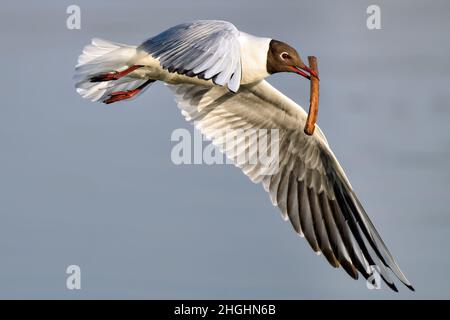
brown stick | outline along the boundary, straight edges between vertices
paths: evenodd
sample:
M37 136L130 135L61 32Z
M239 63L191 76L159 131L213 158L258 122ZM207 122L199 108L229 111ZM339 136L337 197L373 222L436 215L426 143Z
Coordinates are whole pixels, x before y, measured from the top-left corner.
M310 85L310 105L308 115L305 126L304 130L305 134L310 135L314 134L315 124L317 120L319 100L319 79L312 75L311 74ZM318 74L318 70L317 59L315 56L308 56L309 67Z

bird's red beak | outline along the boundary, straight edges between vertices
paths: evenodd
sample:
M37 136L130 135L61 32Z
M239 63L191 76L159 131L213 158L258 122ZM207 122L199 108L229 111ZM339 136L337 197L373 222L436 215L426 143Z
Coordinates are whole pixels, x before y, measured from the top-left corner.
M305 65L303 65L299 67L295 66L291 66L292 71L310 80L311 76L311 75L320 80L320 79L317 73ZM306 73L307 72L309 73Z

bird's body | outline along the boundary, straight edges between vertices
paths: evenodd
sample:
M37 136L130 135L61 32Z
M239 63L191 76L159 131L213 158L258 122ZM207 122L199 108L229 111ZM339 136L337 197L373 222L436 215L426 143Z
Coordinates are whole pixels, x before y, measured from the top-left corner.
M316 75L304 65L295 49L279 41L257 37L239 31L230 23L222 21L195 21L173 27L137 46L129 46L96 39L83 50L76 70L78 79L77 90L82 96L91 100L110 103L130 98L141 92L156 80L167 84L174 94L179 107L187 120L195 122L198 129L233 160L253 182L262 184L274 205L278 206L284 219L289 220L297 233L305 238L315 252L323 254L333 267L342 266L351 277L357 278L359 272L368 280L376 270L392 289L397 290L390 272L412 290L411 285L401 271L359 202L343 170L332 152L324 135L318 127L313 136L307 136L303 131L307 115L300 106L263 80L274 72L294 72L308 78ZM278 130L279 136L270 143L276 143L278 152L277 170L260 163L238 162L238 154L229 152L245 143L244 151L255 145L259 141L234 140L233 145L224 147L225 134L230 130ZM269 145L260 151L274 150L274 144Z
M242 65L242 76L240 80L240 85L244 85L256 82L264 79L270 75L267 71L266 65L267 63L267 53L271 39L267 38L256 37L240 31L238 38ZM182 74L171 72L161 66L160 62L147 52L147 51L137 48L135 58L129 62L133 64L146 66L141 70L137 70L133 76L141 78L150 78L172 84L186 83L211 86L215 84L211 80L207 80L186 76Z

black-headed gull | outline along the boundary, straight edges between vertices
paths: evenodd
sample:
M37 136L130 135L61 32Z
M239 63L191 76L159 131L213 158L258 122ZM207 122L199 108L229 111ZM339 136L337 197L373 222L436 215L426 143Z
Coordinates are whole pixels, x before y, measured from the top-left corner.
M198 129L216 145L221 145L226 131L232 129L277 129L279 133L279 149L278 170L270 173L258 163L236 163L253 182L261 182L268 193L273 204L280 208L283 218L290 221L296 232L305 238L316 253L322 253L333 267L342 266L351 277L358 279L358 271L367 279L373 280L376 271L389 287L397 291L391 272L412 291L413 288L400 269L361 205L320 128L311 136L307 136L303 130L307 115L303 109L264 80L271 74L279 72L294 72L307 78L318 76L304 64L296 50L281 41L253 36L238 30L233 24L223 21L196 21L175 26L147 40L137 47L93 38L91 44L85 47L76 67L77 89L80 95L90 100L111 103L134 97L156 81L164 81L173 92L184 116L189 120L195 121Z

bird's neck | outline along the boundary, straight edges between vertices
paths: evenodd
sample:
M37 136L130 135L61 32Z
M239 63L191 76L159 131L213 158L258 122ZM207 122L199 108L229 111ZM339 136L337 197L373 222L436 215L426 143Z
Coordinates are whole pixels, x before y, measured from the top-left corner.
M242 73L241 84L246 84L255 82L265 78L270 75L267 71L267 56L271 39L269 38L263 38L254 36L241 31L239 38L241 54Z

